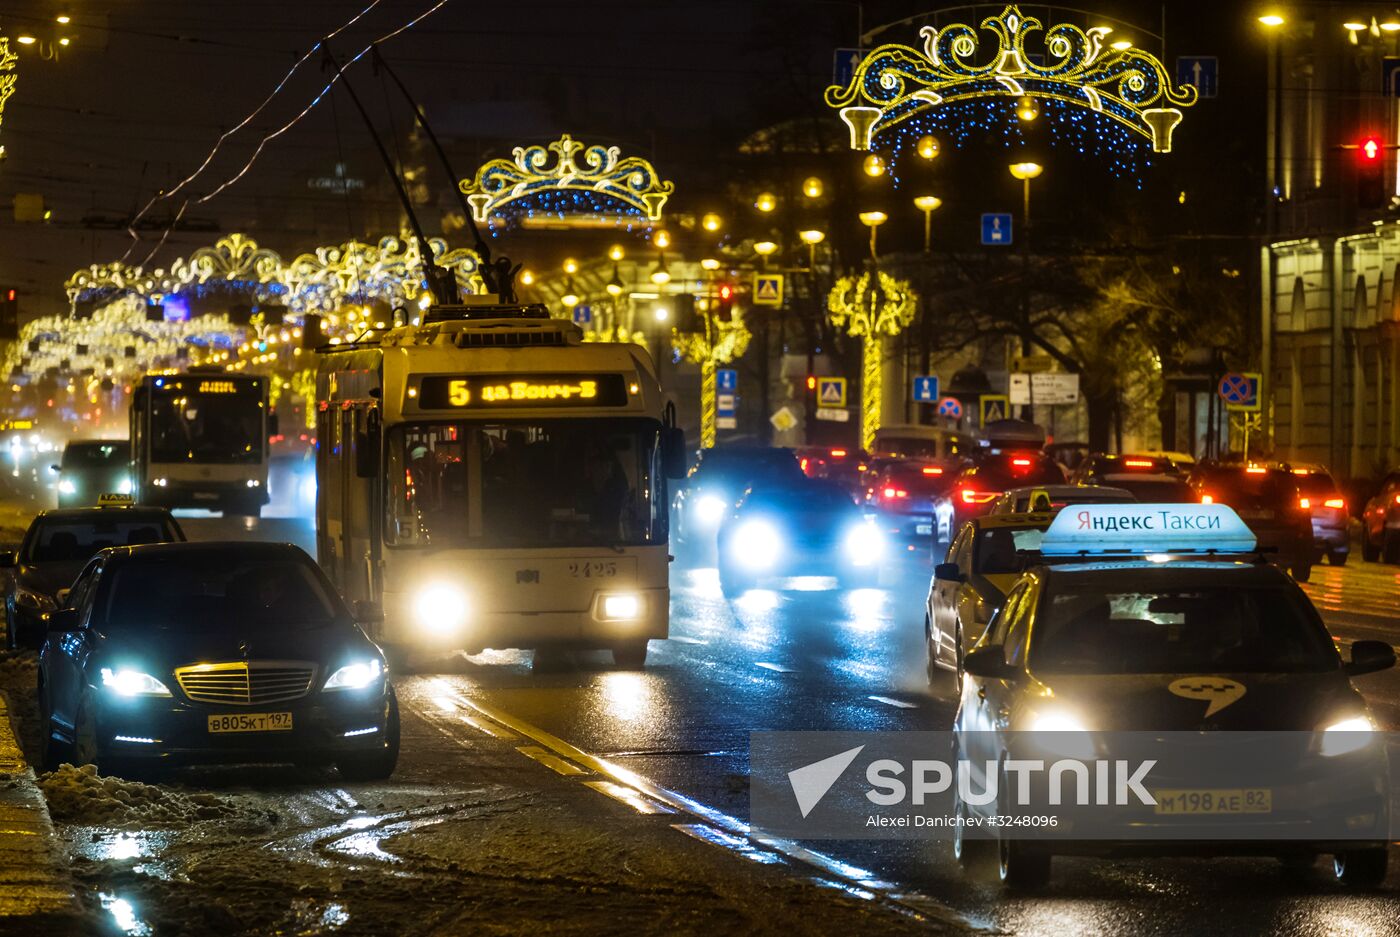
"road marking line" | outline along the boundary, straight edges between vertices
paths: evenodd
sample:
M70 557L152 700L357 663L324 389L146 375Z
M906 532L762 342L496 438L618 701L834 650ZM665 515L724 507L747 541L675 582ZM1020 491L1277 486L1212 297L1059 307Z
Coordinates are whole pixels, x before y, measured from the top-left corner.
M793 668L789 668L778 664L764 661L755 662L755 666L772 671L783 674L796 672Z
M878 702L887 705L903 709L908 709L917 708L917 704L884 696L876 695L866 697L870 700Z
M672 824L672 828L705 843L721 846L760 864L781 864L784 858L775 852L756 848L748 839L727 833L707 823L696 823L692 824Z
M584 785L631 807L640 814L671 814L676 812L671 808L642 796L636 789L610 781L585 781Z
M665 640L692 645L708 645L709 641L686 636L673 635Z
M588 774L587 770L555 755L538 746L520 746L515 749L522 754L544 765L562 776L574 777Z

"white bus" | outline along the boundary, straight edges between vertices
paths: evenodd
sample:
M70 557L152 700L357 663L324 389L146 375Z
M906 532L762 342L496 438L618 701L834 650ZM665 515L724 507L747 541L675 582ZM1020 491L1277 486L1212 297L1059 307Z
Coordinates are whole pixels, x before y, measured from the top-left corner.
M269 437L277 431L268 404L268 379L262 376L234 375L219 369L206 372L192 370L186 373L145 375L134 389L129 412L133 486L138 503L176 508L204 508L239 515L258 516L268 500Z
M435 306L418 325L389 329L357 344L322 347L318 369L317 490L316 523L319 561L366 623L372 636L404 666L415 652L558 647L610 649L619 666L642 667L650 639L668 636L668 479L684 475L684 438L663 398L652 361L638 345L583 343L576 325L549 317L542 306Z

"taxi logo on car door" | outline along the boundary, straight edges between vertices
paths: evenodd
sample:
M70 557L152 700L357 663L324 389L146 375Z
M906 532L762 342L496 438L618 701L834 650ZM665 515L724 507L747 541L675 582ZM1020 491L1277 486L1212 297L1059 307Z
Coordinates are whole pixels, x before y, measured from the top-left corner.
M1245 686L1236 681L1227 678L1213 677L1189 677L1176 680L1168 686L1169 692L1182 698L1207 701L1209 704L1204 715L1208 717L1238 701L1246 692Z

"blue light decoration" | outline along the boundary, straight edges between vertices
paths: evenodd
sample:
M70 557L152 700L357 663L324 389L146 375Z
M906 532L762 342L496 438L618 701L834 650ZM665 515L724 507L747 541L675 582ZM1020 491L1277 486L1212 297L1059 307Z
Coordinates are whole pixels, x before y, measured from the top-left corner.
M168 322L187 322L190 318L190 310L188 298L178 293L164 298L163 304L164 320Z
M511 222L542 216L565 220L582 216L594 218L614 216L626 223L628 218L640 218L652 223L660 220L665 203L674 190L674 183L661 179L652 163L638 156L621 157L619 148L584 144L565 134L546 146L514 147L512 159L496 159L483 164L472 179L461 180L458 187L465 194L476 222L485 223L494 215Z
M981 28L995 35L998 46L987 55L978 56L977 31L965 24L922 28L923 51L893 43L873 49L858 65L848 86L829 86L824 97L848 126L852 149L869 150L877 139L888 139L896 154L935 127L960 146L974 131L1004 135L1009 145L1021 136L1016 114L1018 103L1033 100L1051 125L1051 142L1108 159L1116 175L1133 175L1150 165L1150 154L1171 152L1173 132L1187 108L1197 101L1197 91L1192 85L1174 85L1161 62L1146 51L1129 46L1118 50L1105 44L1106 26L1083 30L1069 23L1052 26L1044 35L1045 66L1031 62L1025 46L1028 36L1042 30L1041 22L1009 4L1000 15L982 20Z

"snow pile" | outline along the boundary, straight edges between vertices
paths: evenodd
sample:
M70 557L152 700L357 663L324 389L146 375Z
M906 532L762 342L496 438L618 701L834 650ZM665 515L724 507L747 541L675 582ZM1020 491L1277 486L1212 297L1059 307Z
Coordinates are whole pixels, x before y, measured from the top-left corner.
M99 776L94 765L78 767L64 763L56 771L38 776L38 783L47 800L51 816L57 820L85 823L116 823L136 819L143 823L175 823L218 818L235 812L235 806L226 798L206 793L185 794L163 787L106 776Z
M0 657L0 687L31 695L36 691L38 663L37 656L31 652L4 652Z

